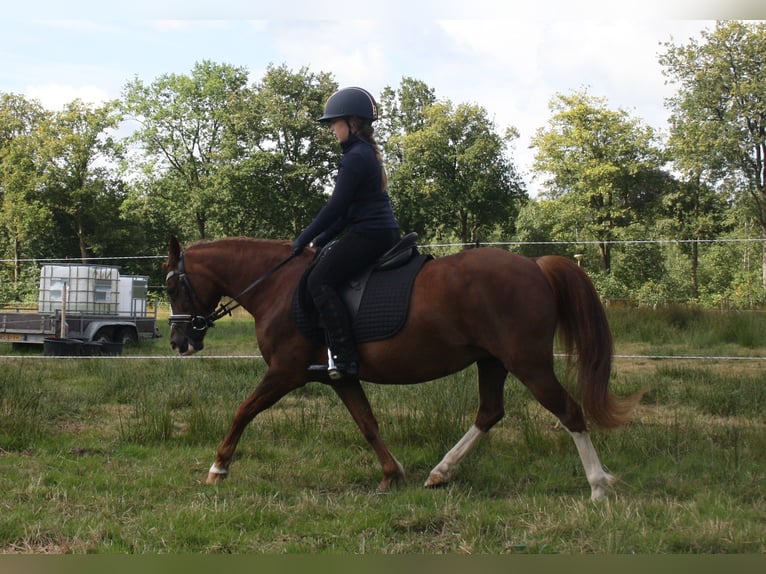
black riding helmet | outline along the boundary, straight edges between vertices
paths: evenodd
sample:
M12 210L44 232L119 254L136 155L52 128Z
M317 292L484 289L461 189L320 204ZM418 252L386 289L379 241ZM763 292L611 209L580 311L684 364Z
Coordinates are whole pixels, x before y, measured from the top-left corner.
M324 113L319 119L320 122L327 122L335 118L356 116L373 121L377 120L378 116L377 104L371 94L362 88L356 87L347 87L339 90L332 94L325 104Z

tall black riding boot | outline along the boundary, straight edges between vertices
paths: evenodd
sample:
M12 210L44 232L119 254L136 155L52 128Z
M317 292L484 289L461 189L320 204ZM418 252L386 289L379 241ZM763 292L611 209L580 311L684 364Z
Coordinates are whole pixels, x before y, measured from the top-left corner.
M331 356L336 366L332 369L332 364L328 365L330 379L337 379L345 377L356 377L358 373L358 356L350 319L344 303L334 289L324 285L319 287L318 292L314 294L314 301L325 329Z

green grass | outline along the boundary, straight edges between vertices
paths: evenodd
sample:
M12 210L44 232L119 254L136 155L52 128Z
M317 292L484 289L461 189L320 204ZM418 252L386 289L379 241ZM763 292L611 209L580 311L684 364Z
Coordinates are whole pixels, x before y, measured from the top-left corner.
M572 440L515 379L506 384L506 416L470 455L448 487L429 491L421 487L430 470L470 426L477 406L474 369L439 381L410 387L365 386L386 440L408 473L408 480L383 496L375 492L381 474L377 459L330 388L315 383L289 395L254 421L243 436L230 478L219 486L204 485L205 476L237 405L253 388L266 368L258 358L135 358L170 354L166 338L128 350L121 359L45 360L26 352L0 363L0 552L49 553L116 553L535 554L567 553L628 554L766 553L766 503L762 481L766 473L766 389L758 362L616 359L612 384L619 394L650 386L632 424L612 432L593 430L594 442L605 465L621 479L607 502L594 504ZM763 347L766 330L760 315L639 312L610 312L618 351L647 348L682 355L754 355ZM251 320L224 319L207 338L206 354L255 354Z
M680 306L675 306L657 311L645 307L637 309L612 309L609 313L610 324L616 341L623 344L640 344L644 350L661 349L667 354L687 354L694 349L705 350L707 355L730 356L732 350L749 355L755 350L763 349L766 344L766 333L763 329L766 319L761 311L724 312L706 311L699 308Z

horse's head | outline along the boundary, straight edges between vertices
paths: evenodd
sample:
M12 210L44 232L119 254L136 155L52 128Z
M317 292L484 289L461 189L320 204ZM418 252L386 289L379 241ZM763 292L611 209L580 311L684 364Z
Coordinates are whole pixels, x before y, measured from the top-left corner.
M170 345L182 355L191 355L203 349L205 336L209 327L213 325L211 318L212 312L218 300L213 286L209 280L205 280L205 273L195 271L194 278L189 277L186 260L177 238L173 236L170 241L169 256L165 266L167 270L166 283L171 307L170 324Z

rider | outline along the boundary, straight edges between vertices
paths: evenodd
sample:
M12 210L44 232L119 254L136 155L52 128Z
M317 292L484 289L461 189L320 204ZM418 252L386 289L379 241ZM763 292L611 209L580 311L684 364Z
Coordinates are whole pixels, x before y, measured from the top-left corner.
M309 243L319 249L338 235L337 240L323 252L308 276L307 289L313 300L325 329L329 348L338 372L330 372L332 378L357 375L359 361L348 311L338 293L339 287L358 274L394 245L400 239L400 227L394 215L387 190L387 178L372 124L378 117L376 102L370 93L360 87L347 87L332 94L325 104L324 112L319 121L327 124L342 148L342 154L332 194L327 203L293 243L292 254L300 254Z

